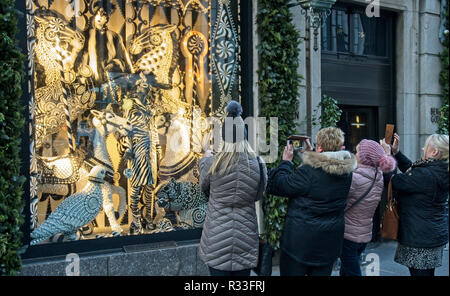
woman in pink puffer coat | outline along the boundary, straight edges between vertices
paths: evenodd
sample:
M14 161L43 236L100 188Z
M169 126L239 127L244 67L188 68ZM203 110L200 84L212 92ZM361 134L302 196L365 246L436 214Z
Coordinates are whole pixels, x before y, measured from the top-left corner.
M375 141L363 139L356 148L356 157L358 161L358 167L353 173L352 178L352 182L347 201L347 206L345 212L345 228L344 239L341 257L341 265L340 276L361 276L361 271L359 261L359 257L372 237L373 217L376 209L380 201L384 186L383 173L393 171L396 167L396 162L394 158L386 154L382 146ZM371 186L376 175L375 183L366 196L358 203L352 206Z

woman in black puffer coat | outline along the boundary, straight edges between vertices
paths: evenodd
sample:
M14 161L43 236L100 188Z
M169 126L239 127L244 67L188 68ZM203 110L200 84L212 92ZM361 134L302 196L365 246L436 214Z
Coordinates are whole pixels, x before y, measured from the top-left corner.
M344 134L340 129L331 127L320 130L316 137L316 152L304 152L302 165L296 168L292 162L293 152L292 144L285 148L282 163L270 174L267 192L279 196L289 198L287 212L281 241L280 276L293 276L308 275L331 276L333 264L341 254L344 234L344 212L352 180L352 172L357 166L356 156L349 152L340 150L344 142Z
M396 262L408 267L412 276L433 276L436 267L442 266L443 250L449 239L448 203L449 183L449 168L448 163L449 139L448 135L441 135L435 134L428 137L423 148L424 155L421 160L413 163L398 150L399 136L395 133L392 151L403 174L397 174L392 177L392 187L397 193L399 216L399 243L395 257Z

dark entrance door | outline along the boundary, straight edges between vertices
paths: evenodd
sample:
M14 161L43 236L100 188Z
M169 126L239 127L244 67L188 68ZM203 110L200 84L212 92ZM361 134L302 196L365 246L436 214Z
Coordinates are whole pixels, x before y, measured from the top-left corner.
M377 108L371 107L361 107L344 105L340 105L340 107L343 112L340 120L337 125L345 132L345 144L346 150L356 153L356 145L363 139L368 139L377 140L378 132L378 122Z

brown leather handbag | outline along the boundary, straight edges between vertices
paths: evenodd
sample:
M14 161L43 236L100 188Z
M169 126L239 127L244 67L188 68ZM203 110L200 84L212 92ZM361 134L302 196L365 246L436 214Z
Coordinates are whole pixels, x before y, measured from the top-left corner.
M391 178L388 187L387 199L387 203L385 212L382 220L381 231L381 237L385 239L397 240L398 236L399 218L397 206L397 203L393 196L392 189L392 176Z

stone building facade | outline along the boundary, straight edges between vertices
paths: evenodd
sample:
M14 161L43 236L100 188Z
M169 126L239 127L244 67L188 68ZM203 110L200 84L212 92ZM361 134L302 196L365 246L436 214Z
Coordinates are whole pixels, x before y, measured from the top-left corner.
M381 16L386 11L394 14L393 29L394 33L393 56L394 69L393 86L393 93L395 110L386 110L394 117L394 122L385 123L395 123L397 132L401 138L400 148L410 159L420 159L421 151L427 136L437 131L436 109L440 108L442 104L439 76L441 69L440 54L442 50L442 45L439 38L439 32L441 21L441 0L380 0ZM318 128L311 125L311 115L319 102L323 94L322 81L325 74L321 72L322 55L320 45L317 51L312 50L313 40L312 30L307 29L305 16L301 12L301 8L295 7L291 9L294 16L294 22L300 33L303 41L300 46L300 56L299 71L304 77L299 97L300 102L299 111L301 123L299 132L314 136ZM353 1L348 0L335 3L366 8L370 1L359 0ZM384 122L379 122L378 135L380 139L384 137Z

